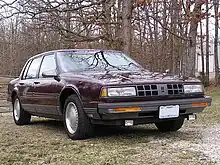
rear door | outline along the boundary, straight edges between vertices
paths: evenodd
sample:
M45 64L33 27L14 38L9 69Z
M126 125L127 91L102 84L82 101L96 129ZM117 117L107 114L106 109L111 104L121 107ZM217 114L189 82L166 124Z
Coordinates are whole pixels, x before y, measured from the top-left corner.
M58 70L57 69L55 54L53 52L52 54L48 54L43 57L43 59L39 72L39 77L34 83L34 92L33 94L36 105L36 106L38 113L43 114L58 115L58 109L57 111L58 105L58 96L61 90L60 85L59 87L59 82L53 78L43 78L42 73L46 71Z
M34 59L29 61L26 66L23 72L21 79L18 84L19 93L22 105L24 109L28 111L32 111L35 112L35 108L34 105L35 103L33 99L34 85L34 81L37 77L38 75L39 69L42 59L42 57L38 57Z

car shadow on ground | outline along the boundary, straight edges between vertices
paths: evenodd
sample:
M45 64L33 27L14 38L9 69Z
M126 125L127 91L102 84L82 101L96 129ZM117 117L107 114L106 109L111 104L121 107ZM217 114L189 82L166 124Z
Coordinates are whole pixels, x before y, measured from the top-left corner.
M163 133L159 132L155 126L151 124L147 124L145 125L129 127L122 127L116 126L118 127L112 126L99 126L95 127L95 131L94 136L92 139L100 138L101 137L105 138L116 137L121 137L132 138L136 137L140 138L145 137L159 138L161 137L174 139L179 140L185 140L189 138L198 138L199 135L194 133L185 131L183 125L183 128L176 132L171 132ZM42 128L42 127L46 130L48 130L61 133L64 135L66 135L63 123L64 122L50 119L39 119L32 120L31 124L32 126L36 126Z
M63 122L61 121L56 120L52 119L41 118L39 117L35 117L33 121L32 119L29 125L32 125L42 127L47 127L51 129L58 130L62 130L60 129L64 128Z

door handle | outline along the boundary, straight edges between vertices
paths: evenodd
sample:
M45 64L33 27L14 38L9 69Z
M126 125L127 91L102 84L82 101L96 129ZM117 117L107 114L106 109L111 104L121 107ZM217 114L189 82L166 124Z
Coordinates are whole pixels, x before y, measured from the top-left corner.
M40 82L34 82L34 84L40 84Z
M19 83L19 85L24 85L24 83Z

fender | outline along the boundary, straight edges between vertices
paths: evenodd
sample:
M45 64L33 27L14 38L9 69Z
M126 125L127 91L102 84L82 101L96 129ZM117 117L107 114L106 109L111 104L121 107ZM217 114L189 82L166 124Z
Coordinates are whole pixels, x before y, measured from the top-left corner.
M64 90L69 89L73 90L75 92L81 103L83 106L83 103L82 98L78 89L75 85L71 84L68 84L64 86L61 91L58 97L58 101L60 106L60 102L61 98L60 98ZM59 113L62 114L61 109L59 109Z
M11 102L12 102L12 94L15 93L18 95L19 95L18 89L19 88L15 87L14 88L8 96L8 99L7 100Z

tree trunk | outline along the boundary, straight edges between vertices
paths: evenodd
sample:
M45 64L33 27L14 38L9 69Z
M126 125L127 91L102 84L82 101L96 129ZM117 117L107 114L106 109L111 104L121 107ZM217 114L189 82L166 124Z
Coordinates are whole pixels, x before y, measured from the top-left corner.
M123 26L122 24L123 34L123 52L129 55L131 55L132 47L132 27L131 23L132 15L132 10L133 0L123 0L122 18Z
M219 80L220 82L219 77L219 63L218 59L219 61L218 56L218 29L219 25L218 18L219 2L219 0L214 0L213 3L214 3L215 19L215 32L214 47L214 51L215 67L215 82L217 86L220 83Z
M167 30L163 28L162 31L162 45L160 53L163 58L161 59L161 63L164 64L160 67L162 67L162 71L165 71L166 69L170 69L168 65L168 58L167 60L169 53L166 52L168 52L167 47L170 44L167 44ZM167 0L163 0L163 17L162 19L164 28L165 26L166 28L168 24L167 19Z
M209 84L209 17L207 13L206 21L206 84L204 85L208 86ZM208 2L207 0L206 7L206 11L208 12L209 9Z
M71 18L70 5L70 1L68 0L66 2L66 7L68 11L66 12L66 16L65 25L66 31L65 44L64 42L65 48L73 48L73 44L74 45L71 39Z
M150 19L148 13L148 11L146 11L146 15L147 23L149 31L149 40L151 44L149 46L151 54L150 52L151 57L150 55L150 59L151 63L150 61L150 65L149 67L151 71L155 71L155 65L156 59L154 55L155 55L155 45L153 37L153 33L152 28L150 23Z
M204 61L205 63L204 58L204 53L203 38L203 34L202 25L202 21L200 21L200 34L201 40L200 41L201 55L202 69L202 73L201 73L203 85L205 82L205 65Z
M122 41L122 36L121 38L122 29L122 18L121 20L122 14L122 1L118 1L117 4L117 13L116 11L117 15L117 23L115 27L115 35L116 39L115 48L117 50L122 50L122 44L123 46Z
M110 1L104 1L102 4L103 8L104 22L104 29L103 27L104 34L108 40L104 41L105 43L105 48L108 49L112 49L112 30L109 23L111 22L111 3L113 3L109 0Z
M155 19L153 25L154 23L154 34L153 34L155 42L155 49L154 47L155 51L154 49L155 53L154 56L155 56L157 60L155 62L156 65L155 68L156 71L160 71L161 69L160 60L161 62L161 57L160 57L158 52L159 42L159 25L157 20L159 19L158 10L159 10L159 6L158 1L154 1L153 6L153 10L155 13L154 17L157 19Z
M184 74L185 76L189 76L194 77L195 75L195 70L196 52L196 44L197 32L198 24L200 20L201 10L201 6L204 4L200 1L195 1L195 6L192 13L192 16L190 24L189 35L190 42L189 45L189 52L186 59L187 66L184 69Z

